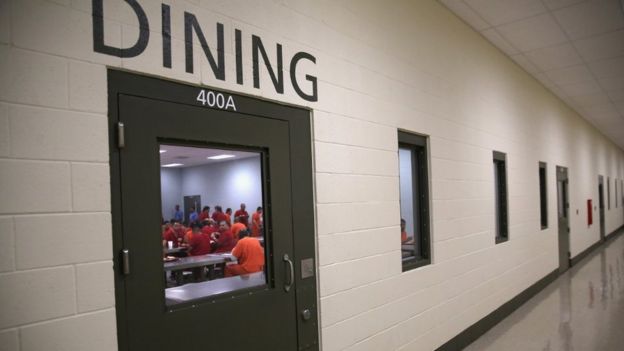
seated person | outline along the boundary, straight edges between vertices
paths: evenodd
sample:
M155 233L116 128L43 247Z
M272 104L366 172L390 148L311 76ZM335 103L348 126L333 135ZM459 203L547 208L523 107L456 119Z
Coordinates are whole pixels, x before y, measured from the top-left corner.
M231 226L231 231L235 239L239 239L239 233L241 230L245 230L248 228L240 221L242 220L238 217L237 216L234 220L235 223Z
M163 234L163 247L167 248L167 241L173 241L173 247L179 247L183 243L184 237L186 233L186 229L181 225L179 221L173 220L173 225L166 230Z
M401 242L402 244L411 243L413 238L412 237L408 237L408 235L406 231L406 221L403 219L401 219Z
M218 232L218 225L212 219L208 218L209 219L206 219L201 223L202 227L201 231L206 233L211 234L214 232Z
M240 275L263 271L264 267L264 250L257 239L248 236L248 232L246 230L239 232L241 238L232 251L232 255L237 258L238 264L227 265L225 268L225 276L227 277Z
M190 256L204 255L209 253L212 251L210 234L204 233L200 231L200 224L192 224L192 236L188 243L190 248L188 252Z
M214 253L220 253L229 252L233 249L236 244L236 241L233 236L226 222L222 220L219 224L219 231L211 233L211 237L213 241L213 247Z

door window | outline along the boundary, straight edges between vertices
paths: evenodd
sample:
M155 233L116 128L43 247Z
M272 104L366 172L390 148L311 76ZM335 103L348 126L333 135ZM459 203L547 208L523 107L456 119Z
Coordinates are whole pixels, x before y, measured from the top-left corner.
M266 285L265 254L264 245L266 240L263 210L263 199L262 152L256 151L177 145L162 143L159 145L160 167L161 213L162 224L161 229L165 299L167 306L229 292ZM179 205L190 194L198 194L204 205L184 208Z

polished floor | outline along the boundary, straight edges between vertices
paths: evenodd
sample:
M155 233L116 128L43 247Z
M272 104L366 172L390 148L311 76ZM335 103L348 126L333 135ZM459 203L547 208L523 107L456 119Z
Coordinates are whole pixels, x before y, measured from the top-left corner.
M503 351L507 350L538 351L612 351L624 350L624 234L617 237L601 247L569 270L513 313L465 349L467 351Z

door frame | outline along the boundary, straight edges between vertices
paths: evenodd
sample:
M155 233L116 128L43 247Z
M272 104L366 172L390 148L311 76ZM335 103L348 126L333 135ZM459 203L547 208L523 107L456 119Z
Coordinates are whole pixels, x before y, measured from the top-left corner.
M569 184L568 167L556 166L556 180L557 202L557 220L558 228L557 232L558 244L559 270L560 274L568 270L571 266L571 256L570 213ZM567 213L566 218L566 229L561 228L560 206L563 206L564 213ZM560 189L559 184L560 181L564 182L565 186L563 188L564 194L563 198L559 193ZM563 204L559 203L561 199L565 200ZM563 235L565 238L565 245L562 239ZM565 251L563 255L561 251Z
M606 230L605 227L606 226L605 221L605 200L604 179L604 175L598 175L598 199L599 221L599 229L600 241L603 242L605 241Z
M290 160L290 171L292 180L291 193L291 202L298 205L292 208L292 221L297 224L293 237L293 251L295 271L296 315L299 349L319 350L319 331L316 240L314 185L314 167L312 157L312 127L311 109L262 99L220 89L175 82L145 75L118 70L108 69L107 73L108 85L108 113L112 230L117 332L119 350L128 350L126 314L125 287L124 278L121 272L121 252L123 245L120 158L118 143L119 100L121 95L127 95L200 107L209 109L213 107L203 106L196 99L201 90L232 96L235 102L236 112L288 122L290 151L293 156ZM299 317L299 312L305 309L310 309L310 318L306 321ZM304 328L303 323L312 323Z

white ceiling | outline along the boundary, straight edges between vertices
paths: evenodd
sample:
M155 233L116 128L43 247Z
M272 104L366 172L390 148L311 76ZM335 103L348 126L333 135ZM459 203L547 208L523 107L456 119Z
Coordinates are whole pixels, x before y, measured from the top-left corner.
M218 149L210 148L190 147L167 145L160 145L160 166L175 163L183 164L172 168L182 168L224 162L234 161L251 157L259 157L259 153ZM229 155L233 155L234 157L225 159L215 160L208 159L207 157L215 156L224 154ZM166 150L166 152L161 151Z
M624 0L438 0L505 53L617 144L624 150Z

